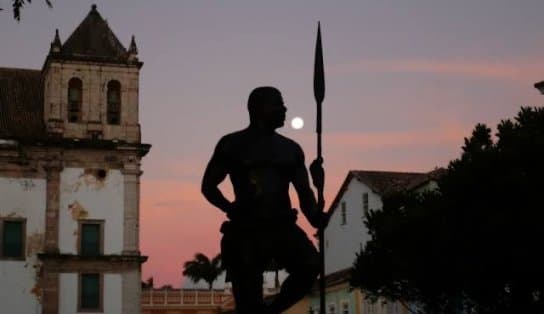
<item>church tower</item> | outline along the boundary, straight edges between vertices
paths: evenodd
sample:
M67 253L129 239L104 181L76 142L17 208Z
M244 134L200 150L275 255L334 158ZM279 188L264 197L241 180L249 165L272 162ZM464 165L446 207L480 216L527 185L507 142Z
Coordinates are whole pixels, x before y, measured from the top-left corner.
M93 5L87 16L64 42L57 29L41 70L0 68L0 193L2 200L0 211L0 277L0 312L13 314L42 313L47 314L102 313L140 314L141 265L148 258L141 255L139 245L139 212L141 160L149 151L151 145L142 143L139 119L139 73L143 63L138 60L138 49L133 35L126 49Z
M140 143L140 127L138 117L138 97L139 71L143 64L137 57L138 52L133 35L128 51L120 42L97 10L94 4L88 15L62 45L58 31L57 30L43 69L44 77L44 118L48 133L61 138L98 139L124 141L131 143Z

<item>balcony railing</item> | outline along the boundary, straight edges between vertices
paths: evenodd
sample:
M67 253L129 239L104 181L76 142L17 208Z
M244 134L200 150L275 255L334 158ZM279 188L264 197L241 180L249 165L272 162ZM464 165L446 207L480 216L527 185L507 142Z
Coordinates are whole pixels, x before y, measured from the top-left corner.
M214 290L210 291L206 290L168 289L142 289L141 302L142 306L203 306L207 307L214 306L220 307L226 303L230 299L232 299L232 294L221 290Z

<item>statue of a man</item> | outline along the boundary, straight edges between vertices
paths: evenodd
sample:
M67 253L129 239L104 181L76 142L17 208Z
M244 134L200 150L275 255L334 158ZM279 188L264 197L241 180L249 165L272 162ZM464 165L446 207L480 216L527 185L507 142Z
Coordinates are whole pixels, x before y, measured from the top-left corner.
M226 213L229 221L224 222L221 228L223 235L221 246L222 261L227 273L227 280L231 281L238 314L280 313L301 299L311 288L319 272L320 264L318 252L306 235L296 224L296 210L292 208L289 193L289 184L292 183L298 195L301 211L315 228L325 227L327 219L322 210L324 204L318 204L310 186L302 149L296 142L279 134L275 130L283 126L287 112L280 91L273 87L258 87L251 92L248 101L250 123L247 128L222 137L218 143L205 171L202 183L202 192L208 201ZM290 274L283 283L280 293L268 304L263 304L263 272L272 260ZM315 160L310 167L314 186L322 188L324 179L322 160ZM228 201L217 186L229 175L235 195L235 201Z

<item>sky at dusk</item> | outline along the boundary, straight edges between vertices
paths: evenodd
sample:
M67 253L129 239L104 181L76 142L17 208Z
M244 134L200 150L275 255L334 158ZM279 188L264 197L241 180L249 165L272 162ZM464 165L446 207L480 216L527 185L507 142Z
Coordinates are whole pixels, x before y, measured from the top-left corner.
M280 88L288 109L287 120L299 115L306 123L302 130L293 130L287 124L279 132L299 142L305 150L307 164L315 157L315 105L313 97L313 60L317 20L321 21L325 64L326 86L323 125L323 139L326 174L326 200L331 201L349 170L429 171L458 156L465 137L479 121L494 127L502 119L514 116L522 105L540 105L544 100L531 85L544 79L544 1L540 0L395 0L304 1L112 0L53 0L54 8L49 10L41 0L35 0L23 10L20 24L11 18L10 1L0 0L0 67L41 68L57 27L63 42L87 15L93 2L123 44L128 47L131 35L135 34L142 62L140 89L140 118L143 142L153 144L142 164L144 173L141 179L141 251L150 258L143 266L143 279L153 275L156 285L169 284L180 287L182 264L197 252L214 255L219 251L219 227L224 218L223 214L206 202L200 193L200 182L205 166L218 139L224 134L246 127L248 123L246 104L249 93L256 86L271 85ZM298 221L307 231L311 230L304 218Z

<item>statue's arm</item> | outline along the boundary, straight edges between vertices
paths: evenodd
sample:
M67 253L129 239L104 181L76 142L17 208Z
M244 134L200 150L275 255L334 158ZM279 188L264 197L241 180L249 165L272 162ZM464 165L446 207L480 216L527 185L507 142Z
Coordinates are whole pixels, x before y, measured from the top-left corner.
M297 146L297 153L295 171L292 179L292 183L297 193L299 199L301 211L312 225L316 228L320 226L322 213L318 206L314 193L310 186L308 172L304 163L304 155L301 148Z
M217 145L213 154L207 166L202 180L201 189L203 195L210 203L224 212L228 213L232 206L231 202L225 198L218 186L226 177L228 173L226 166L225 144L223 139Z

